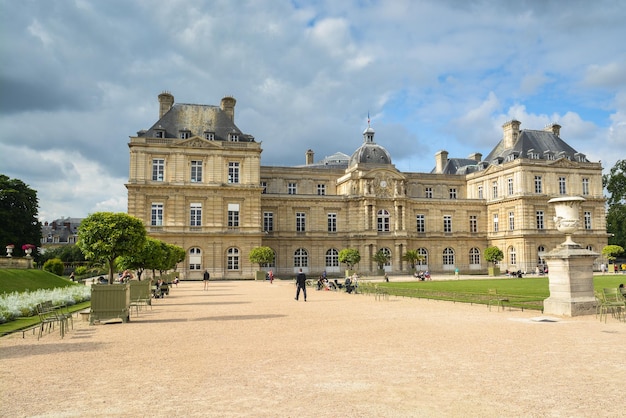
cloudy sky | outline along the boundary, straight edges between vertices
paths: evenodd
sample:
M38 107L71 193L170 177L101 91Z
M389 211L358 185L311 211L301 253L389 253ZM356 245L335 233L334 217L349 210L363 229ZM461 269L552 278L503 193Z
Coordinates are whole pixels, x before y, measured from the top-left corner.
M398 170L426 173L434 167L434 154L443 148L453 157L465 157L474 152L488 153L501 138L502 123L516 117L525 129L541 129L552 121L562 125L561 138L593 161L601 161L606 171L626 155L626 9L622 0L515 0L319 0L133 0L0 0L0 173L22 180L38 192L41 219L50 221L62 217L82 217L97 211L126 211L126 182L128 178L128 138L158 120L158 93L170 90L178 103L217 104L225 94L237 98L236 125L263 143L262 165L303 165L306 149L313 148L316 160L340 151L349 155L361 144L369 113L377 142L387 148Z

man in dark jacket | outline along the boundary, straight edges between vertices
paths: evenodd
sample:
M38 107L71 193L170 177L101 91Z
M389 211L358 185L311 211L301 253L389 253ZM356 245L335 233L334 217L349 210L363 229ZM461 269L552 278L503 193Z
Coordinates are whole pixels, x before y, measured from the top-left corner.
M305 303L307 298L306 293L306 277L304 273L303 274L302 269L299 269L299 273L297 274L296 279L297 290L295 300L297 301L299 298L300 290L302 289L304 297L304 299Z

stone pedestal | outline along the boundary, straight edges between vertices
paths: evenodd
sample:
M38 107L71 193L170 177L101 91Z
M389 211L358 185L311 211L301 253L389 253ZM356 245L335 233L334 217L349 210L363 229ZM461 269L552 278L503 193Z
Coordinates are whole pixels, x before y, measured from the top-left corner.
M575 316L595 314L595 308L596 304L593 286L593 263L598 254L583 248L574 243L568 244L564 243L544 256L549 268L549 283L550 297L544 300L544 313L565 316Z

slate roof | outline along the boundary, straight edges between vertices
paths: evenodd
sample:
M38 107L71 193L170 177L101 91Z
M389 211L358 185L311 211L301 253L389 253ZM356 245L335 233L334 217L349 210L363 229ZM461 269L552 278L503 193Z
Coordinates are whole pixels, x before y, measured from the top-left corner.
M176 103L148 130L138 132L138 137L148 137L153 138L157 137L156 131L164 130L164 138L180 138L180 130L186 130L190 131L190 137L198 136L203 138L205 132L213 132L215 136L214 140L219 141L228 141L229 133L235 133L239 135L239 142L254 142L254 136L247 134L243 134L235 124L227 113L222 110L219 106Z
M548 152L556 159L564 157L574 161L589 162L586 158L566 143L559 137L551 132L539 130L521 130L517 140L512 148L504 149L504 140L501 140L491 152L483 160L489 163L497 164L499 159L506 161L509 156L513 154L518 158L529 158L529 151L537 155L539 159L547 159L546 152Z
M324 168L335 169L337 168L342 169L347 169L350 157L342 152L337 152L333 154L325 157L321 160L313 164L303 165L298 167L320 168Z

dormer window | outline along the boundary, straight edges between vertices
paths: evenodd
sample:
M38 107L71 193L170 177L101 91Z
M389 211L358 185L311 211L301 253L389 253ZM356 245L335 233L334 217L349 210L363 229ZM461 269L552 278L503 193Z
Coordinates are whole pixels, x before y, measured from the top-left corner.
M165 138L165 130L161 129L155 129L155 138Z
M554 160L554 154L549 150L548 150L544 152L544 158L547 160Z
M576 161L581 162L586 162L586 155L581 153L576 153L575 156Z
M207 140L211 141L215 140L215 133L210 131L205 131L204 134L204 138Z
M180 139L187 139L191 137L191 133L188 129L184 129L179 131L179 135Z
M236 133L230 133L229 136L229 141L232 142L239 142L239 135Z
M536 150L532 149L529 149L527 152L527 157L530 159L539 159L539 154L534 151Z

